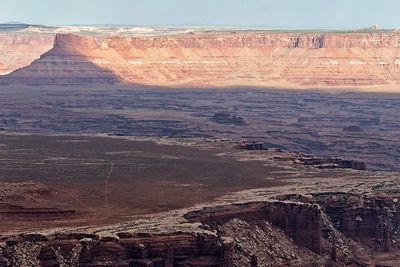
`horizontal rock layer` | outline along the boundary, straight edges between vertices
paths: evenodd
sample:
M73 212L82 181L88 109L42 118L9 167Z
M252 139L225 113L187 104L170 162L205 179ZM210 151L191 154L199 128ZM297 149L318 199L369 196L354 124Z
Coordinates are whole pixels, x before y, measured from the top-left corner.
M201 222L214 227L227 222L232 219L237 218L252 224L261 225L267 221L280 228L299 245L307 248L317 253L321 253L321 211L318 205L298 203L270 202L255 202L250 203L211 208L193 212L186 214L186 219L193 222Z
M369 254L373 251L390 252L399 248L399 211L398 196L381 194L375 195L328 192L307 195L295 194L275 196L276 200L257 201L206 207L183 214L184 218L173 217L163 223L159 221L144 221L118 225L95 230L62 229L55 233L32 233L3 237L4 244L0 244L0 266L23 266L29 262L41 266L196 266L256 266L255 262L259 261L261 266L277 266L278 261L283 266L306 266L301 260L309 262L310 266L370 266L372 259Z
M7 67L4 63L0 61L0 75L2 74L6 74L8 72L8 68Z
M44 53L52 48L54 44L54 35L50 34L30 34L2 33L0 36L0 75L9 73L15 70L28 65L33 61L37 59Z
M340 33L282 33L260 32L236 32L238 33L191 34L148 37L96 36L78 36L70 34L56 35L53 48L31 64L0 79L0 83L51 84L129 83L168 86L232 86L236 85L265 86L358 86L392 84L400 84L400 34L395 32Z

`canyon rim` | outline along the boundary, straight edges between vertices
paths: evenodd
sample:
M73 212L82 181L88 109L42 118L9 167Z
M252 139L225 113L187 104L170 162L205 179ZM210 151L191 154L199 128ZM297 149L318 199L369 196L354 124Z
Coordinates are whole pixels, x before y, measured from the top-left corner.
M393 1L384 0L378 5L370 0L352 2L337 0L329 4L314 0L298 2L288 0L220 1L171 0L142 2L137 0L91 1L52 2L48 0L38 0L37 6L22 0L5 0L0 5L0 21L26 21L0 24L0 267L106 267L238 267L313 266L317 267L372 266L400 267L400 32L392 11L400 6ZM285 28L260 26L283 20L291 26ZM372 26L372 19L379 19L385 27ZM328 27L328 22L343 26Z

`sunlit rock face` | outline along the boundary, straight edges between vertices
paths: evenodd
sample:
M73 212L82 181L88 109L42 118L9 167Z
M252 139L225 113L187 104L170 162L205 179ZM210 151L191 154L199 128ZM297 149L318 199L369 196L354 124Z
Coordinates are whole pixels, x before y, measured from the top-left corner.
M6 74L8 70L7 66L2 62L0 60L0 76L2 74Z
M399 84L400 80L400 63L399 34L394 32L374 33L301 33L234 32L230 33L216 33L182 34L162 36L147 36L139 37L90 35L80 36L69 34L59 34L54 37L53 49L49 47L51 35L26 36L22 37L2 35L0 39L0 45L11 44L19 51L33 47L33 52L24 59L20 58L9 70L22 65L26 66L1 79L1 83L47 84L129 83L168 86L229 86L240 85L263 86L358 86ZM28 64L42 51L48 50L30 65ZM13 57L14 52L6 56L4 52L1 58L3 62L5 57Z
M37 59L44 53L52 48L54 43L54 34L28 34L6 33L0 33L0 75L3 75L30 64Z

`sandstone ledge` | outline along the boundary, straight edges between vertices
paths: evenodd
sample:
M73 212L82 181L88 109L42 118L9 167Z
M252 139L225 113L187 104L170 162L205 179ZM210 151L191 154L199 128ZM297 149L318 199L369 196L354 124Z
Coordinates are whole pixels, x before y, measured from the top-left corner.
M361 263L370 264L374 260L369 256L370 250L386 252L397 250L399 238L397 228L399 221L399 209L396 196L370 194L366 195L340 192L326 192L307 195L298 194L284 195L277 195L273 199L212 206L188 212L181 211L154 219L146 219L109 227L86 229L66 229L4 237L0 256L0 266L20 266L27 262L35 262L41 266L111 266L248 266L256 260L262 264L289 264L293 266L304 266L303 257L312 266L320 266L328 263L336 265ZM261 243L267 246L279 246L280 250L270 250L255 243Z

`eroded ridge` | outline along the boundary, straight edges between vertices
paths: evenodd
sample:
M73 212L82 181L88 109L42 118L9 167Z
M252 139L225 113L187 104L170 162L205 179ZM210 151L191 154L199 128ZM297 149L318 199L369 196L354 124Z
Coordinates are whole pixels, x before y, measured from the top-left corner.
M384 266L396 266L394 256L399 249L399 213L398 194L374 188L374 192L365 194L342 192L326 192L320 193L275 195L263 200L209 206L188 212L184 210L113 226L98 228L67 229L3 237L0 266L27 266L31 263L43 266L272 266L327 266L356 266L374 264L387 264Z

